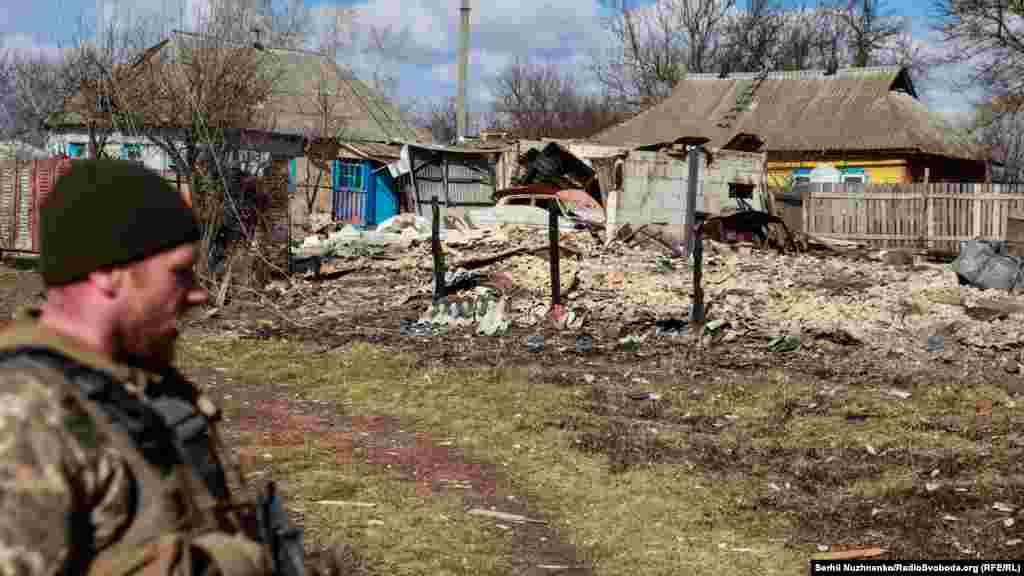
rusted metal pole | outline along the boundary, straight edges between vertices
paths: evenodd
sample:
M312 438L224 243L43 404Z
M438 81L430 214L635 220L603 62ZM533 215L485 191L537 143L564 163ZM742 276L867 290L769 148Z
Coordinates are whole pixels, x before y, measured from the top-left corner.
M698 221L692 230L693 246L693 289L692 304L690 318L691 323L700 324L704 323L704 298L702 284L703 226L703 221Z
M551 284L552 306L557 306L561 304L560 283L560 271L559 258L560 254L559 245L558 214L558 206L553 204L549 211L549 233L550 255L550 266Z
M432 211L432 236L431 240L433 261L434 281L434 291L433 300L435 303L441 300L445 297L445 275L443 255L441 250L440 235L440 212L437 195L433 195L431 203Z

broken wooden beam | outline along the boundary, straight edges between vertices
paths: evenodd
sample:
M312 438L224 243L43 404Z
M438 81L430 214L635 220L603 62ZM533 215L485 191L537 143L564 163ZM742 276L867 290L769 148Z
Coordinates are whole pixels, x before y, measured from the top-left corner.
M812 556L813 560L847 560L876 557L884 554L886 550L882 548L874 547L869 548L819 553Z
M475 508L469 510L468 514L473 515L489 517L509 522L522 523L547 524L542 520L534 519L519 515L497 511Z

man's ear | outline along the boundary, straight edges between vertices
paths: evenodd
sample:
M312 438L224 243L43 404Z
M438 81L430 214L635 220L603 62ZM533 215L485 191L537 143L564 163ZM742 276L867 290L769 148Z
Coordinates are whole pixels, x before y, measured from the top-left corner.
M89 281L101 291L106 296L111 298L116 297L124 284L126 271L119 268L106 268L89 273Z

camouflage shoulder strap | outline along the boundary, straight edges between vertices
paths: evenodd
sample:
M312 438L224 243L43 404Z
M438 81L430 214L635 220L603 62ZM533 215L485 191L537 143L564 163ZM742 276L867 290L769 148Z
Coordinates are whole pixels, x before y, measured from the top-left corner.
M97 405L118 429L129 436L146 461L162 471L184 463L191 466L216 499L226 500L229 496L225 471L214 456L210 433L211 423L189 400L173 394L174 384L162 387L162 393L144 400L130 393L107 373L81 364L54 350L43 347L24 347L0 352L0 367L41 366L59 371L78 387L84 397Z

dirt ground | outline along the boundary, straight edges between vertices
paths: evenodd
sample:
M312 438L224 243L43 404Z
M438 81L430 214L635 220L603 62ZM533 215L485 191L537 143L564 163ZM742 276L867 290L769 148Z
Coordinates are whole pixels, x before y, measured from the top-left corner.
M906 303L905 315L926 326L930 314L944 330L907 335L913 354L875 341L887 330L862 320L866 331L807 328L796 347L782 348L769 330L707 337L654 330L654 317L627 318L615 324L587 323L575 330L513 323L505 335L484 338L465 328L414 336L401 328L422 318L430 293L410 293L404 286L429 284L429 272L365 268L310 285L294 298L238 290L224 307L194 314L182 338L182 369L205 387L224 409L227 439L250 486L274 477L282 486L311 553L341 555L353 574L790 574L804 570L814 554L880 548L889 559L1019 558L1024 550L1024 482L1020 353L1024 335L1006 314L967 305L959 328L946 324L946 305ZM879 284L878 280L840 269L805 289L840 307ZM32 272L6 269L0 275L0 313L7 314L36 297L40 285ZM927 352L920 335L945 335L943 349ZM978 345L987 331L998 335L999 346ZM678 317L684 317L687 298L680 296ZM299 305L317 312L296 314Z

